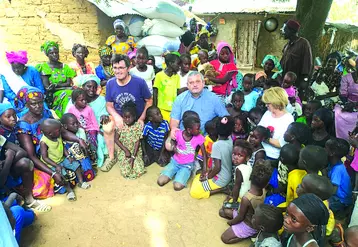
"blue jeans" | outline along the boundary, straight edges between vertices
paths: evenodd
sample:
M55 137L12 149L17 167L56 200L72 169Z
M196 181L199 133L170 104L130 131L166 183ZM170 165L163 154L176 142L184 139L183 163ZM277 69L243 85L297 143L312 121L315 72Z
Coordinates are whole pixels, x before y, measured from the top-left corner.
M191 175L191 173L195 165L194 162L186 164L180 164L176 162L172 157L170 162L165 168L162 172L161 175L165 175L171 179L175 176L174 180L173 181L181 184L185 186Z

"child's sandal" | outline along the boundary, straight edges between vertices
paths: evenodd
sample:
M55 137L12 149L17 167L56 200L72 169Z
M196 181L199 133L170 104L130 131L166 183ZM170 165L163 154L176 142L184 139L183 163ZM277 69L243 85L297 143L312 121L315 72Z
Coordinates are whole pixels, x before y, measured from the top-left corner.
M74 192L69 192L67 195L67 200L73 202L77 200L76 196Z
M91 185L89 183L85 182L81 183L83 184L78 183L78 186L83 189L87 189L91 188Z

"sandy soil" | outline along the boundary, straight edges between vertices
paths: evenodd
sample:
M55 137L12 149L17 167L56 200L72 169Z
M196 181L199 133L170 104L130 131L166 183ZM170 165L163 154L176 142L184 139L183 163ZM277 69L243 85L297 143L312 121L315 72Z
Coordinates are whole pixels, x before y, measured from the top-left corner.
M174 247L193 246L212 247L227 246L221 242L220 236L227 227L226 221L217 215L225 195L216 195L208 199L198 200L191 198L188 189L178 192L173 191L172 182L161 188L155 183L161 168L154 163L142 178L135 180L125 180L120 174L119 168L116 166L108 173L99 172L98 178L91 182L92 188L87 191L76 188L77 202L68 202L62 194L46 200L53 208L51 212L40 214L34 224L23 231L22 246L50 247L63 246L94 246L98 247L105 246L129 246ZM249 246L251 242L247 241L233 246Z

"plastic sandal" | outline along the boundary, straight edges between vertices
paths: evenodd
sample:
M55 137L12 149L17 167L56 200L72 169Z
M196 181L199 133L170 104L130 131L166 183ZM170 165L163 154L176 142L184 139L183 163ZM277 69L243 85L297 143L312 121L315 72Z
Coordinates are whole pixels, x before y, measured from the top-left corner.
M68 202L69 201L71 201L72 202L77 200L76 196L74 192L69 192L67 195Z
M41 212L47 212L51 211L52 207L46 204L44 204L38 201L39 200L34 200L32 203L24 205L28 208ZM39 205L35 206L33 205L37 203L37 204Z

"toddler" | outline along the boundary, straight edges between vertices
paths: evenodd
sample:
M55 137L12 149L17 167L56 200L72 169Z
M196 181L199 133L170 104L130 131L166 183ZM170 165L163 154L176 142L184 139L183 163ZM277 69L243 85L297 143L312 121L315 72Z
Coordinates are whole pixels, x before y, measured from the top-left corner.
M212 169L207 170L206 167L203 167L201 174L196 175L191 186L190 194L192 197L197 199L208 198L212 195L223 192L228 190L227 186L230 182L232 178L232 159L231 161L233 145L232 141L230 137L232 130L234 126L234 120L229 116L218 119L217 126L218 140L213 144L211 156L213 160L213 164Z
M119 148L117 159L121 172L122 176L127 179L134 179L138 178L145 173L144 163L142 157L142 151L140 143L143 131L142 127L140 123L136 121L137 117L136 109L136 105L132 101L128 101L123 105L122 110L122 114L124 125L122 129L115 132L115 142Z
M80 162L82 168L83 174L83 176L86 181L90 181L94 179L95 175L90 158L87 156L86 151L81 149L78 143L76 143L65 141L65 147L68 151L70 156L74 159ZM66 113L61 117L61 122L64 128L78 137L86 141L87 141L87 139L86 134L84 129L80 127L80 124L77 119L75 115L71 113Z
M266 128L262 126L257 126L250 134L248 141L252 145L253 151L251 156L248 162L251 166L253 166L257 160L264 159L265 159L266 155L265 151L262 145L262 142L271 136L269 129Z
M334 138L327 141L325 145L328 155L329 166L328 167L328 176L332 183L335 187L335 192L333 196L329 198L329 202L330 208L333 212L335 214L340 211L344 211L344 209L352 204L352 189L349 175L341 159L348 154L349 150L349 143L343 139L338 138Z
M65 169L67 169L75 173L78 180L79 187L84 189L88 189L92 186L83 180L83 178L79 162L72 159L67 151L64 147L61 135L61 124L59 121L52 119L46 119L40 126L41 131L43 135L40 141L40 145L41 159L53 172L52 177L57 173L61 174L65 178L69 176ZM70 201L75 201L76 197L69 183L65 183L67 192L68 192L67 199Z
M248 112L249 111L256 106L257 99L259 98L259 93L253 91L253 85L254 75L252 74L245 74L244 78L243 79L243 86L244 90L243 92L245 96L244 100L244 104L242 105L241 110Z
M201 150L203 154L203 167L207 166L206 162L207 160L206 153L204 145L205 138L200 133L200 121L197 117L192 115L184 117L186 111L183 116L183 120L184 130L176 130L175 135L176 139L176 143L173 148L174 152L175 153L170 162L165 168L162 172L157 181L159 186L163 186L169 182L170 180L174 178L174 190L178 191L184 189L188 181L195 166L195 157L196 149L199 145Z
M192 67L193 68L197 68L198 72L204 74L204 70L203 65L209 62L208 54L207 50L203 49L198 52L198 56L197 58L193 60Z
M234 119L234 123L235 123L233 131L231 136L233 141L235 142L235 141L240 139L242 140L246 140L248 136L248 128L247 119L245 116L241 115L242 116L236 116Z
M231 104L227 105L226 109L232 117L236 117L245 113L242 111L242 107L245 101L244 97L244 93L240 91L237 91L233 93L231 97Z
M303 116L299 117L296 121L296 122L300 122L306 124L307 124L310 128L313 116L313 115L318 109L322 108L322 106L321 102L316 100L311 100L313 101L309 101L304 107Z
M75 89L72 93L71 97L74 104L68 109L68 113L74 114L79 122L81 127L86 131L86 137L89 142L90 146L90 150L92 154L92 161L95 162L97 161L96 154L98 146L97 139L97 135L99 131L99 126L93 110L87 103L86 92L82 89Z
M139 77L145 80L149 90L152 95L153 93L153 81L155 77L155 74L153 66L149 65L147 65L148 59L148 51L145 46L140 47L142 48L137 49L136 54L136 66L131 69L130 70L130 75Z
M270 166L266 164L256 164L253 168L250 178L251 184L249 191L245 193L240 203L240 207L239 211L226 209L223 216L226 218L232 219L227 222L230 226L221 236L222 241L227 244L231 244L239 242L245 239L254 236L259 232L253 227L252 220L254 214L257 207L264 202L265 194L263 190L267 185L270 179L272 170Z
M261 204L256 207L254 215L252 217L252 226L259 232L255 240L254 247L282 247L278 233L278 231L282 228L283 224L283 216L282 211L278 208L265 204Z
M170 121L170 115L174 101L176 98L178 93L178 89L180 89L180 76L177 74L180 68L180 59L177 55L173 54L167 54L165 57L165 61L166 67L164 71L159 72L156 76L154 81L153 98L153 105L157 106L161 110L164 120Z
M158 107L154 106L150 106L146 111L146 117L148 121L145 125L143 131L142 147L143 151L143 158L145 166L148 166L155 162L162 166L169 162L169 155L165 148L164 144L165 140L168 136L170 130L169 123L165 120L163 120L163 117Z
M310 144L312 140L312 133L310 128L305 124L297 122L292 122L288 127L284 135L284 141L288 143L292 144L298 149L300 149L306 145Z

